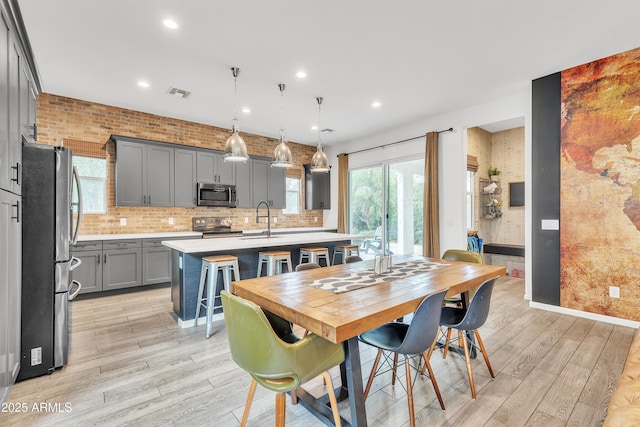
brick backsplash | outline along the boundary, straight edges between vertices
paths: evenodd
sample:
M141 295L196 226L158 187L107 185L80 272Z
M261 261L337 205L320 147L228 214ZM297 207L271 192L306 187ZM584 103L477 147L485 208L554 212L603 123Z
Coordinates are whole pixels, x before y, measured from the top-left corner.
M230 130L90 102L44 93L39 95L37 116L38 142L50 145L62 145L65 138L100 143L108 141L111 134L122 135L196 147L223 150L225 142L230 134ZM191 218L198 216L225 216L232 217L234 230L265 228L263 224L255 224L255 209L204 207L191 208L115 207L115 151L112 143L107 143L108 175L108 197L107 214L85 214L80 234L104 234L179 231L191 231ZM297 215L286 215L277 209L272 211L272 217L278 217L278 222L271 228L310 227L319 227L323 225L323 210L303 210ZM289 142L296 168L287 171L288 175L298 173L302 183L300 206L304 207L304 176L302 164L309 163L316 147ZM253 134L242 133L249 155L271 157L278 140ZM127 226L120 226L120 218L126 218ZM174 224L168 225L168 218L173 218ZM248 224L244 222L245 218L249 219Z

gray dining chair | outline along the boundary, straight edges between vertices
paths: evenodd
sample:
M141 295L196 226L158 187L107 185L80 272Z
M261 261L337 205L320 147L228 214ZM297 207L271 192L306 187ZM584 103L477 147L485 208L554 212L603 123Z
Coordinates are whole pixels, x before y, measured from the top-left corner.
M451 330L454 329L458 330L458 340L462 340L462 346L464 353L471 391L472 397L476 398L475 386L473 377L469 351L469 340L467 340L467 333L473 332L478 344L471 342L472 345L480 350L490 374L491 378L495 378L484 344L479 334L478 329L484 325L488 316L492 291L497 277L484 281L480 286L473 297L467 309L450 307L443 307L440 321L440 325L447 328L446 337L443 354L443 358L446 358L447 353L451 339Z
M296 272L301 271L319 268L321 268L320 264L308 262L310 263L306 263L298 264L295 268L295 270Z
M363 261L363 260L360 256L354 255L353 256L349 256L345 259L345 263L350 263Z
M428 295L420 304L414 314L410 324L395 322L388 323L358 336L359 341L377 348L378 352L364 392L364 396L366 400L375 376L385 372L392 371L392 384L395 385L397 361L398 354L402 354L404 359L408 405L411 427L415 426L412 379L411 372L411 356L418 355L422 356L418 360L424 359L425 364L422 370L427 369L435 392L441 407L444 411L445 407L430 363L430 359L435 345L439 327L443 300L447 290ZM380 360L384 354L385 360L380 366ZM419 366L413 368L419 371ZM393 361L390 360L393 353ZM390 369L385 369L385 365Z

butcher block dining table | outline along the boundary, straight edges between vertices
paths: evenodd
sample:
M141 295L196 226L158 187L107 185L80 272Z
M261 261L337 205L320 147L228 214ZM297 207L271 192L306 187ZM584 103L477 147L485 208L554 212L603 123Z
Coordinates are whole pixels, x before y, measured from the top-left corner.
M394 257L391 271L381 274L374 274L374 260L343 264L308 270L232 282L231 287L232 292L289 321L334 343L343 343L345 351L345 362L340 366L341 384L336 391L339 400L349 399L350 420L342 419L343 426L367 426L359 347L357 335L412 313L426 296L448 288L447 296L459 294L466 295L469 290L494 277L507 274L505 267L412 256ZM333 425L333 417L325 396L316 398L300 387L295 391L300 403L327 425Z

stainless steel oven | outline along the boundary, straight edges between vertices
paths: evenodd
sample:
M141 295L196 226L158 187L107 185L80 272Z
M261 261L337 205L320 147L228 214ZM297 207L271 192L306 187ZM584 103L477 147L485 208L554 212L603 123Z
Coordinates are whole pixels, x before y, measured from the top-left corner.
M236 207L236 189L234 185L227 185L204 183L197 183L197 205L200 206Z

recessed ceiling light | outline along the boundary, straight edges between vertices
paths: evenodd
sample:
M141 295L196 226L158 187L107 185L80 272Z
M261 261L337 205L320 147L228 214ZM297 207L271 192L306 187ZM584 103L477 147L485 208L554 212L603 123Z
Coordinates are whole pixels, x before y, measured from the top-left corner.
M306 72L302 71L298 71L296 74L296 77L300 78L303 79L301 78L306 78L307 75Z
M372 107L377 108L379 108L381 106L381 102L377 101L375 101L372 103Z
M241 111L246 114L248 114L252 111L247 107L243 107Z
M166 19L163 21L163 25L168 28L171 29L176 29L178 28L178 24L174 21L170 19Z
M314 125L311 127L311 130L316 131L318 130L318 126Z
M139 81L137 82L138 86L145 88L146 88L150 87L149 83L145 81Z

